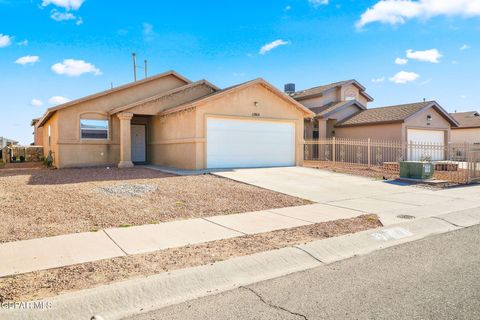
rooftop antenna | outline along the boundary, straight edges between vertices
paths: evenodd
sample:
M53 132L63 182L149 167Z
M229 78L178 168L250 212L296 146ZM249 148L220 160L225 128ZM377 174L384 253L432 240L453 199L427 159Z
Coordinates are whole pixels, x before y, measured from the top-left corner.
M144 75L146 79L148 75L147 72L147 64L148 64L147 60L144 60L144 67L138 66L137 67L136 58L136 52L132 53L133 66L134 76L134 80L136 83L137 79L137 68L140 69L144 69Z

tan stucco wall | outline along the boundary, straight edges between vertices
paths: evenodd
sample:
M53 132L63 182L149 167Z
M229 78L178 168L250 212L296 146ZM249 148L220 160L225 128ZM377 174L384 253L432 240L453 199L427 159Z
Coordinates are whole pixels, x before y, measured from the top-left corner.
M415 129L438 130L445 130L445 143L449 142L451 138L450 133L451 126L449 122L444 118L433 108L428 109L423 111L408 119L404 122L403 129L403 139L407 142L408 129ZM432 115L432 119L428 125L427 116Z
M452 129L451 132L451 142L454 143L471 143L480 144L480 128L467 128L463 129Z
M38 128L37 126L34 126L34 142L33 140L34 145L39 146L43 146L43 127Z
M189 169L196 168L196 133L195 126L196 124L195 109L191 109L185 111L171 114L164 116L156 116L151 119L149 133L150 140L148 144L149 152L149 163L170 167L174 167L182 169Z
M60 163L58 157L58 139L59 135L58 128L58 115L54 114L44 125L42 135L43 133L44 151L44 157L47 157L51 150L53 157L54 161L54 165L58 167ZM49 130L50 132L50 140L49 137ZM49 129L50 126L50 131Z
M351 94L355 94L355 100L359 101L361 103L365 106L367 106L368 102L367 98L361 94L361 92L359 88L353 84L349 84L351 85L343 86L343 87L340 94L341 100L347 100L347 96Z
M59 110L54 115L43 127L47 129L48 123L55 123L59 134L55 137L55 144L58 144L56 161L55 165L60 168L67 167L85 166L106 165L116 165L119 160L120 143L119 138L119 119L114 115L109 115L108 112L113 109L162 93L186 84L185 81L172 75L143 83L128 89L118 91ZM80 139L80 118L87 119L105 119L109 120L109 140L84 140ZM45 130L44 131L44 142L45 140Z
M401 123L392 124L372 125L365 126L345 127L335 128L335 136L338 138L363 139L386 140L390 140L401 141L403 133L403 128Z
M319 107L332 102L337 102L341 100L340 98L339 91L338 89L334 89L326 92L320 96L306 99L299 100L299 102L308 108L310 108Z

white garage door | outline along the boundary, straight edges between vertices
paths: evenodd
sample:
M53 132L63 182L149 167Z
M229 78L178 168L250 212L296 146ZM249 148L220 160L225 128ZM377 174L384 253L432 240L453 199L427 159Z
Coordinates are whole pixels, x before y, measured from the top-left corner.
M285 166L291 166L295 164L295 129L293 123L269 121L257 120L242 120L219 118L207 118L207 168L231 168L254 167Z
M435 161L444 160L445 158L444 146L445 140L445 131L437 130L428 130L408 129L407 135L409 144L412 143L408 149L408 159L415 161L424 160L422 159L429 158Z

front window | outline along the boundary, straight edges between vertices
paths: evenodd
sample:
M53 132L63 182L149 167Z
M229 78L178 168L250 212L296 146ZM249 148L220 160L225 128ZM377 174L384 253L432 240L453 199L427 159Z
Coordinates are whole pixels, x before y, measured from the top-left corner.
M108 120L95 120L81 119L80 122L81 139L94 139L107 140L108 138L109 125Z

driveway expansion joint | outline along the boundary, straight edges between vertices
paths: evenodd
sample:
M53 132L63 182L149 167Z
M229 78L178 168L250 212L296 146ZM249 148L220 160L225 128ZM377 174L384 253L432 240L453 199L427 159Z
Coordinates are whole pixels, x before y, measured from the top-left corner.
M289 310L281 306L270 303L265 300L266 299L254 290L248 287L244 286L240 286L239 288L244 289L251 292L252 293L264 304L271 308L283 311L288 313L294 316L299 317L305 320L309 320L308 319L305 315L295 312Z

